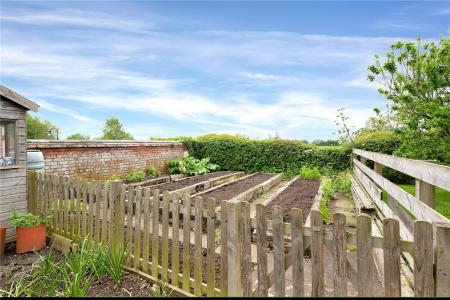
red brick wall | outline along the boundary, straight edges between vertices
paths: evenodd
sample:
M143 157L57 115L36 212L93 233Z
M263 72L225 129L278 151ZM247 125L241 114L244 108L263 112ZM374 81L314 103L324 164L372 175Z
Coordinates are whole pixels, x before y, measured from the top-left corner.
M171 160L180 158L187 154L187 151L183 144L178 142L156 141L58 141L36 140L28 140L28 149L37 149L43 152L45 163L45 171L62 175L68 175L86 178L105 179L113 175L123 176L134 170L143 170L147 167L152 165L162 172L167 172L167 162Z

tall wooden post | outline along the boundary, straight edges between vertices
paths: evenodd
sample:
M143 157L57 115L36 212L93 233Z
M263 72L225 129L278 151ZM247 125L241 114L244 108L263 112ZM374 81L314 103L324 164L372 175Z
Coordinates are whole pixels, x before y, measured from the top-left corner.
M242 291L241 268L241 229L240 231L241 223L241 203L229 203L228 206L228 296L237 297L242 297L243 295Z
M37 185L38 184L37 179L37 173L36 171L28 170L27 173L27 180L28 196L27 211L32 213L36 213L37 209L38 194Z
M430 207L434 209L435 205L435 186L418 179L416 179L415 186L416 191L415 196L418 199Z
M446 223L436 223L436 236L435 259L435 283L436 295L434 296L441 297L450 297L450 224Z
M376 173L381 175L382 173L382 169L383 165L379 163L375 162L374 163L374 170Z

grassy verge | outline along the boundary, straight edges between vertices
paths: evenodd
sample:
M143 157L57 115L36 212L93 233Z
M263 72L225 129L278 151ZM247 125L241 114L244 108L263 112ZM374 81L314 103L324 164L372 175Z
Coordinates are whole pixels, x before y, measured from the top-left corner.
M339 191L343 193L350 198L352 198L351 191L351 177L350 173L343 172L331 176L323 177L322 181L323 191L323 196L321 200L319 209L323 217L324 223L329 223L331 220L331 215L329 209L329 203L331 198L335 197L335 193Z
M441 188L436 188L435 195L435 210L444 216L450 219L450 192L445 190ZM413 185L399 184L401 185L397 185L404 190L412 195L415 195L415 186ZM386 201L387 197L387 193L383 193L383 201Z

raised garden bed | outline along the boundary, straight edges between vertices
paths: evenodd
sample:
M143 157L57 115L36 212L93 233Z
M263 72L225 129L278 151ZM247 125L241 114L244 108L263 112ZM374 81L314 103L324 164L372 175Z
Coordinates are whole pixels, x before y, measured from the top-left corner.
M275 204L281 207L283 211L283 220L286 222L290 222L290 215L289 210L292 208L301 208L304 222L305 222L308 216L312 206L315 198L319 190L320 180L310 180L296 179L289 182L287 186L283 188L281 192L276 194L273 198L269 199L266 203L267 215L270 219L272 217L272 213L271 209Z
M157 177L149 177L145 179L143 180L145 181L130 184L130 185L135 186L147 187L150 186L173 181L179 180L183 178L188 177L188 175L184 174L173 174L169 175L164 175Z
M216 199L216 206L220 206L221 200L231 200L234 202L245 201L249 201L263 190L267 190L282 179L280 174L266 173L255 173L242 178L238 180L220 185L210 190L195 195L197 196L201 196L205 199L212 198Z
M150 188L154 189L158 189L162 192L163 191L186 193L192 194L210 188L211 184L209 183L215 178L219 178L223 180L230 180L234 178L234 175L238 176L242 176L243 173L237 173L233 171L218 171L220 172L215 172L186 178L170 182L149 186Z

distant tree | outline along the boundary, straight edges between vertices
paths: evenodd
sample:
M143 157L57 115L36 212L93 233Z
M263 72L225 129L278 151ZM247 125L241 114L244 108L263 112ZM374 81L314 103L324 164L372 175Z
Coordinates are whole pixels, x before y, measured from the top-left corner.
M66 137L67 140L89 140L90 138L91 137L87 135L83 135L80 133L75 133Z
M105 121L105 125L103 129L103 135L100 139L107 140L132 140L134 139L132 135L124 130L122 123L120 122L118 118L112 117Z
M317 139L313 141L312 140L312 144L316 145L317 146L337 146L339 145L339 141L330 139L326 140Z
M450 163L450 155L448 148L450 140L450 36L441 38L439 46L432 42L423 43L419 37L416 42L397 42L392 45L383 60L376 54L374 64L368 67L368 80L380 83L379 93L392 101L391 106L394 111L399 122L399 126L396 131L402 141L397 153L409 157L421 159L435 159Z
M61 133L59 129L53 124L49 121L40 119L36 116L32 116L27 113L26 115L27 129L27 139L41 139L56 140L56 129Z

